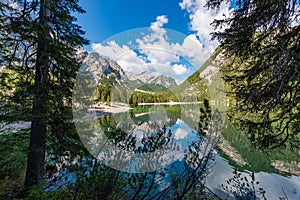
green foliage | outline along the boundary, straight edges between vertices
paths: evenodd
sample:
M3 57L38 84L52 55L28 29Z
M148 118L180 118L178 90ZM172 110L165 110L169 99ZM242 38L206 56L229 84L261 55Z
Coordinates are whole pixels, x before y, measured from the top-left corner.
M45 162L46 171L49 178L54 176L59 172L59 168L56 166L63 166L67 163L72 163L76 159L80 159L84 157L89 155L89 153L83 145L79 137L74 123L70 120L72 116L72 107L64 107L61 112L59 117L53 119L49 125L49 130L48 128L49 136L46 144L46 148L47 156ZM61 163L64 162L65 164Z
M95 101L99 101L105 103L103 102L110 103L112 98L113 86L106 84L101 84L97 86L95 93Z
M156 92L152 93L148 92L141 92L137 91L132 94L129 100L129 104L134 107L138 105L140 103L161 103L173 101L174 102L178 102L178 99L176 95L170 90L166 92Z
M258 200L262 200L260 199L266 200L265 194L266 192L263 188L259 187L259 182L255 180L255 178L254 173L248 174L244 176L242 176L242 174L236 170L234 170L233 175L233 177L227 180L225 184L221 184L224 190L234 195L235 199L240 200L249 200L253 199Z
M193 85L193 84L201 82L200 73L204 71L205 69L211 65L212 65L212 63L220 53L221 53L222 49L221 47L218 47L210 57L205 62L201 67L184 81L184 82L188 81L189 83L189 84Z
M200 74L198 70L190 76L188 77L187 81L191 84L192 84L196 83L200 81Z
M24 119L32 121L32 125L27 166L26 184L36 184L42 182L44 169L44 160L46 143L45 139L47 134L49 140L53 137L59 140L67 138L62 136L62 130L70 126L66 126L65 122L71 119L71 115L65 112L66 108L71 104L72 91L79 65L76 59L76 49L87 42L82 36L84 33L79 26L74 23L77 20L71 14L75 12L83 13L84 11L78 4L78 0L72 1L56 1L52 0L26 1L20 0L17 7L8 6L11 2L1 3L0 16L1 23L0 40L0 66L5 66L5 70L13 73L1 73L1 93L9 94L5 100L5 106L0 106L9 112L0 112L1 120L12 121L15 115L15 120L19 120L21 115ZM19 108L22 112L14 112Z
M110 104L113 100L113 102L117 102L128 103L130 96L130 95L132 92L131 90L124 86L117 86L116 81L116 77L114 76L110 76L109 78L105 77L102 77L98 82L97 88L96 88L94 96L94 100L97 102L100 102ZM115 74L116 74L120 73L116 71Z
M20 131L16 133L11 133L0 135L0 199L14 199L18 195L22 188L25 176L25 171L26 169L24 163L26 163L27 151L29 139L29 130L23 130L25 131Z
M299 54L300 50L299 35L300 26L297 22L300 13L299 2L291 0L275 1L242 1L234 1L235 11L229 16L223 19L218 19L213 22L214 27L228 27L222 31L217 31L213 33L213 38L217 38L221 42L224 53L228 61L222 68L224 79L230 86L232 95L235 100L235 110L232 119L238 124L255 146L266 149L281 147L288 147L293 149L297 152L300 147L300 131L299 127L300 97L299 80L300 58ZM212 1L207 1L208 8L218 8L223 0L214 0Z
M242 157L246 161L246 165L242 167L237 165L229 156L228 159L230 164L236 168L240 170L246 170L254 172L258 172L262 171L270 173L279 173L275 168L271 166L271 162L277 160L288 162L293 162L291 161L299 162L299 156L293 152L288 149L276 149L265 152L254 147L243 132L235 127L228 121L226 121L222 133L222 135L230 144ZM244 145L240 145L242 140ZM221 153L221 151L217 150ZM224 156L222 153L222 157Z
M159 84L153 83L148 83L150 84L145 84L138 88L138 89L146 91L155 92L167 92L169 89Z
M31 105L32 99L32 95L27 95L32 93L33 87L32 89L33 83L33 76L24 74L13 69L8 69L7 67L3 67L0 73L0 113L0 122L1 120L9 122L20 120L30 120ZM27 85L23 83L27 81Z
M213 66L217 68L220 67L215 64L213 64L216 60L214 59L218 58L216 57L221 55L222 49L221 47L218 47L206 62L202 65L198 71L197 71L187 79L192 86L194 90L192 91L197 94L197 98L199 101L203 101L206 99L212 100L213 99L220 99L224 98L224 95L225 89L223 85L223 82L220 76L223 76L218 72L210 77L211 83L208 83L208 81L203 79L204 78L200 78L200 73L201 73L208 68L208 67Z
M199 128L199 133L203 135L206 135L209 129L209 123L211 119L212 115L210 106L209 105L209 101L206 99L205 98L203 105L204 103L204 107L200 107L200 111Z
M86 163L86 167L82 166L79 167L77 173L77 180L75 184L69 188L74 199L126 199L127 194L122 193L122 189L126 186L126 180L120 176L120 172L97 163L97 160L92 159Z

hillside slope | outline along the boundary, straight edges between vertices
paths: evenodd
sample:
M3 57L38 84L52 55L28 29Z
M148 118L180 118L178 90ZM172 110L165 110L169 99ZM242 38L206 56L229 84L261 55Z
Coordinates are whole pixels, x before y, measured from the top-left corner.
M179 94L181 101L187 101L196 100L201 101L206 98L210 99L211 96L216 94L211 94L216 87L217 89L220 84L220 89L224 89L223 88L220 83L219 73L219 68L225 60L221 49L219 46L215 51L205 63L195 72L190 76L182 83L174 89L174 93Z

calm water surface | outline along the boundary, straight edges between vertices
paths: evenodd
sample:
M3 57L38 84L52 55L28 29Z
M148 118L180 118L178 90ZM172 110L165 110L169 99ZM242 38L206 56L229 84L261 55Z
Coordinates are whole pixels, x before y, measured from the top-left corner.
M178 106L140 106L128 112L104 116L97 116L97 110L94 116L86 119L82 126L86 130L90 131L81 136L81 140L88 145L89 151L97 158L111 167L125 172L134 173L143 171L151 173L155 169L160 174L154 178L155 185L155 189L151 190L153 197L170 186L175 176L183 185L191 180L191 172L198 178L200 184L204 185L220 197L226 199L234 198L232 193L242 191L246 194L248 190L265 191L267 199L275 199L284 198L300 200L300 177L292 174L286 175L279 174L274 170L259 169L252 173L248 165L239 165L235 162L233 157L241 158L247 161L246 154L241 155L234 148L230 146L230 142L225 143L229 152L223 154L218 146L219 138L222 134L207 130L200 134L199 131L203 125L203 116L199 110L199 105L182 105ZM240 188L234 187L234 183L238 182L242 179L245 183L250 185ZM257 158L257 162L262 162L268 158ZM227 128L227 124L222 122L223 130ZM238 145L244 145L245 141L241 140ZM110 146L104 146L109 142L114 145ZM226 186L230 188L231 194L225 188ZM116 150L110 151L112 146ZM72 175L69 175L69 179L72 179ZM172 190L168 196L172 196ZM149 154L149 157L143 156ZM235 156L237 153L240 157Z
M156 131L160 127L166 126L167 130L171 130L173 134L172 136L174 141L180 146L180 151L176 152L178 159L175 161L183 161L183 157L182 155L194 141L202 137L198 132L199 128L199 113L197 108L192 106L180 106L180 108L176 107L171 108L171 106L155 106L155 108L139 107L140 110L136 112L117 114L110 117L118 127L123 128L127 123L135 124L130 127L136 130L134 133L138 138L142 139L144 134L152 131ZM290 199L300 200L300 177L292 174L286 175L278 174L275 172L271 172L261 169L261 171L255 172L253 174L255 181L259 183L255 186L258 188L262 188L265 192L267 199L279 199L279 197L286 197ZM213 150L216 154L211 163L209 175L205 177L205 184L213 191L223 197L226 193L221 185L222 184L226 185L226 181L234 177L234 168L224 156L223 154L217 154L218 150ZM238 170L242 171L240 176L245 177L251 180L252 176L252 172L247 170L247 168L243 169L241 165ZM242 146L244 141L239 141ZM210 137L205 134L204 138ZM257 163L261 160L259 157ZM136 144L140 145L140 141Z

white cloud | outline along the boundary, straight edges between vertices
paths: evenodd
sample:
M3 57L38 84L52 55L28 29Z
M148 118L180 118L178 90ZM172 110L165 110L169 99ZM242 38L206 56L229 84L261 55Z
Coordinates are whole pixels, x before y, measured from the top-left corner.
M217 10L209 10L205 7L204 6L206 2L205 0L184 0L179 4L182 9L185 10L189 13L190 23L190 29L195 32L200 39L201 42L205 47L207 49L212 53L219 44L217 41L211 41L211 38L210 33L214 31L212 26L210 25L213 21L215 19L220 19L224 17L223 14L228 15L230 12L229 8L229 4L224 4L226 3L221 4L221 6L218 12L215 11Z
M185 58L197 69L199 69L202 65L208 58L210 54L207 50L208 49L203 48L203 45L199 39L198 41L196 34L189 34L184 40L182 44L182 45L174 47L175 48L177 48L177 51Z
M118 57L122 57L123 54L127 54L133 51L128 47L129 46L123 45L121 46L114 41L108 41L106 46L99 43L100 44L92 44L92 49L97 52L101 55L108 57L112 59L117 59Z
M167 41L166 30L162 26L168 22L168 18L166 16L162 15L157 17L155 22L151 23L150 29L153 31L149 34L141 38L136 39L136 41L139 47L142 54L146 55L148 60L153 64L159 64L164 65L173 62L177 62L179 61L179 57L174 50L171 43Z
M159 16L157 16L156 21L151 23L151 24L150 28L154 31L160 31L163 29L160 29L164 26L163 25L168 23L168 19L167 16L163 15Z
M188 70L185 65L179 64L175 64L172 66L174 71L177 75L182 75L187 73L188 71Z
M136 55L138 54L129 47L130 46L123 45L121 46L114 41L109 41L106 46L100 43L96 44L92 44L92 50L96 52L103 56L107 57L114 60L127 72L135 73L139 73L143 72L148 65L144 59L143 57Z
M197 69L199 68L208 57L209 55L206 49L204 49L202 44L197 38L195 34L193 34L186 36L181 45L177 42L170 42L166 31L162 26L169 21L166 16L159 16L155 19L158 21L152 23L151 26L152 33L144 36L143 38L138 38L136 41L138 44L141 53L145 55L151 64L159 65L164 67L164 69L154 66L155 69L162 73L170 73L174 75L182 75L189 72L186 66L178 64L175 65L175 69L171 64L180 62L180 57L181 57L187 60Z
M93 44L92 49L100 54L115 60L125 71L137 74L146 71L153 71L157 73L173 77L176 81L178 83L182 82L185 76L192 71L188 68L186 64L181 62L183 58L192 65L188 67L194 66L194 70L198 69L207 59L217 45L211 42L207 42L209 39L209 33L211 29L209 26L209 22L199 22L202 11L198 11L199 4L195 1L189 0L185 0L180 4L181 7L189 12L191 20L191 30L196 32L187 36L182 35L180 42L177 37L173 38L168 35L169 32L163 26L168 23L168 19L166 15L157 16L156 20L150 26L150 31L145 31L140 37L131 39L127 45L120 45L115 41L110 41L105 44ZM205 14L204 18L209 16L209 19L213 19L213 14ZM197 25L198 21L201 25Z
M157 64L150 64L148 68L154 70L157 74L161 74L173 77L176 81L178 83L182 82L180 78L182 78L182 76L189 72L189 69L183 64L175 64L167 63L163 65Z

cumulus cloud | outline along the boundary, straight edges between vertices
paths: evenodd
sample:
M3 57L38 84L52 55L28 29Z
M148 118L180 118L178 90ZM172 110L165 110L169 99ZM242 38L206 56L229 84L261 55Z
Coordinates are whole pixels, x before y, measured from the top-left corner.
M189 15L190 21L190 29L195 32L198 37L199 37L201 42L207 50L208 49L212 53L219 44L217 41L211 41L211 38L210 33L214 31L210 24L212 23L214 19L220 19L224 17L224 15L228 15L232 11L230 10L229 9L229 4L223 3L217 13L215 10L208 10L204 6L206 2L205 0L184 0L179 4L182 9L187 11Z
M118 57L122 57L122 55L127 54L132 52L132 51L128 46L124 45L121 46L114 41L108 41L106 46L100 43L96 44L92 44L92 49L100 54L100 55L111 58L112 59L117 59Z
M166 31L163 27L164 24L168 23L168 17L163 15L157 17L155 22L151 23L150 27L151 31L149 34L145 35L141 38L136 39L137 46L134 51L132 47L127 45L120 45L115 41L110 41L105 44L92 44L93 51L97 52L101 55L112 59L116 61L125 71L136 74L152 69L161 74L171 75L176 73L172 68L171 63L179 62L179 56L175 54L170 43L166 39Z
M194 68L199 69L202 65L208 58L210 54L208 50L204 48L204 46L199 39L198 39L196 34L191 34L186 37L181 45L175 45L174 47L179 53L181 55L190 62L190 64L194 66Z
M137 38L136 41L137 43L141 53L147 56L147 59L153 64L160 64L165 65L172 62L177 62L179 61L179 57L174 50L171 43L167 40L166 30L163 27L164 24L168 23L168 19L166 16L162 15L157 17L155 22L151 23L150 29L153 31L149 34L141 38Z
M200 30L193 33L187 36L183 35L177 36L173 38L168 35L169 32L163 26L168 23L168 19L166 15L157 16L156 20L150 25L150 29L136 38L130 40L124 46L115 41L110 41L105 44L93 44L92 49L102 55L115 60L125 71L136 74L140 73L144 71L149 71L170 76L174 78L178 84L186 78L187 74L197 70L207 59L211 53L207 47L207 41L203 39L209 34L209 31L203 32L205 36L201 37ZM195 1L185 0L181 4L182 9L187 9L191 16L197 17L198 15L192 13L197 13L196 7L193 3ZM190 29L196 30L196 25L192 25ZM187 67L186 63L182 63L183 60L190 64ZM197 22L191 20L191 24ZM192 67L195 69L188 69Z
M158 21L152 23L151 26L152 33L145 36L136 40L140 49L141 53L146 56L150 63L157 65L163 65L165 69L155 67L158 72L171 74L176 75L183 75L189 72L186 65L179 64L181 58L188 60L192 66L194 66L195 70L199 68L209 56L208 51L203 48L203 44L198 40L196 35L192 34L185 37L181 43L173 41L174 42L170 42L166 31L162 26L169 21L166 16L159 16L155 19Z
M118 44L114 41L110 41L105 44L97 43L99 44L92 44L92 50L96 52L103 56L114 60L122 67L124 71L132 73L139 73L143 72L145 68L147 68L148 64L147 63L142 56L140 56L133 50L128 46L126 45L122 45L122 46Z
M160 29L164 26L163 25L168 23L168 20L167 16L163 15L159 16L157 16L156 21L151 23L151 24L150 28L154 31L162 31L162 29Z
M188 71L186 66L181 64L175 64L172 66L174 71L177 75L182 75L187 73Z

